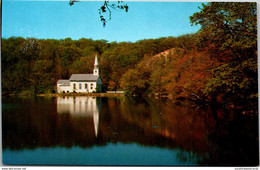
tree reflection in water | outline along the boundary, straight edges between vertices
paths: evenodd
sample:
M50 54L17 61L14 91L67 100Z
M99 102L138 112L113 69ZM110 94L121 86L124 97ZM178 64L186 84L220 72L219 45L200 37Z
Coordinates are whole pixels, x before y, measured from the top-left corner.
M79 146L83 148L107 145L110 143L122 143L129 144L133 143L148 147L158 147L177 151L177 159L184 165L188 162L194 162L204 165L238 166L247 165L253 166L258 164L258 127L257 116L249 116L240 114L239 111L235 112L229 112L219 109L212 108L201 110L193 108L187 101L177 105L167 101L163 101L148 99L136 99L123 97L117 98L108 98L82 97L46 98L4 98L2 107L3 113L3 149L18 150L51 147L65 147L70 148L75 146Z

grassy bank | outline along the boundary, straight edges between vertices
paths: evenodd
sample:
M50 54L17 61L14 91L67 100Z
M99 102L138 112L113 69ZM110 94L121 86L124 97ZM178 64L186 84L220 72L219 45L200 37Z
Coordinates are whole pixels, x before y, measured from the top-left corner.
M126 94L118 93L65 93L63 94L51 94L51 95L59 97L60 96L89 96L104 97L114 97L123 96Z
M121 93L66 93L62 94L54 93L47 93L45 94L36 94L36 96L51 97L55 97L72 96L88 96L105 97L116 97L125 96L125 94ZM3 94L6 96L33 96L35 95L29 94L14 94L10 93L12 94Z

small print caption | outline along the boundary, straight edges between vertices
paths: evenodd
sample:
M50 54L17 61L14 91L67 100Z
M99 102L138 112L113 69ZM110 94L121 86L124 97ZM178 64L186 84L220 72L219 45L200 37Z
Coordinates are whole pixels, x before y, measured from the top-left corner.
M2 168L2 170L26 170L26 168L12 168L8 167L10 168Z
M258 170L258 168L235 168L235 170Z

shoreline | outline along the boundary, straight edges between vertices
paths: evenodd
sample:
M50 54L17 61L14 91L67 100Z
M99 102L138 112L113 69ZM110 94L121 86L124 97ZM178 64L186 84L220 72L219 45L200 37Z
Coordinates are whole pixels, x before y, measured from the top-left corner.
M114 97L125 96L125 94L123 93L67 93L63 94L52 94L48 95L47 93L47 95L43 94L42 96L48 96L57 97L72 96L89 96L104 97ZM41 96L40 94L39 96Z
M118 97L125 96L125 94L123 93L65 93L60 94L56 93L52 94L51 93L49 94L38 94L34 96L42 97L58 97L73 96L89 96L104 97ZM32 96L34 95L23 95L11 94L3 95L2 93L2 96Z

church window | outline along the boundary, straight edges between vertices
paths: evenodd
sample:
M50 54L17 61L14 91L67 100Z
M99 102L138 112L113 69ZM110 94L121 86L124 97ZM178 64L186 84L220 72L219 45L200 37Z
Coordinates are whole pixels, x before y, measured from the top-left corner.
M81 84L79 84L79 89L81 89Z
M88 87L87 83L85 83L85 89L89 88Z
M76 84L74 82L73 87L73 89L76 90Z

